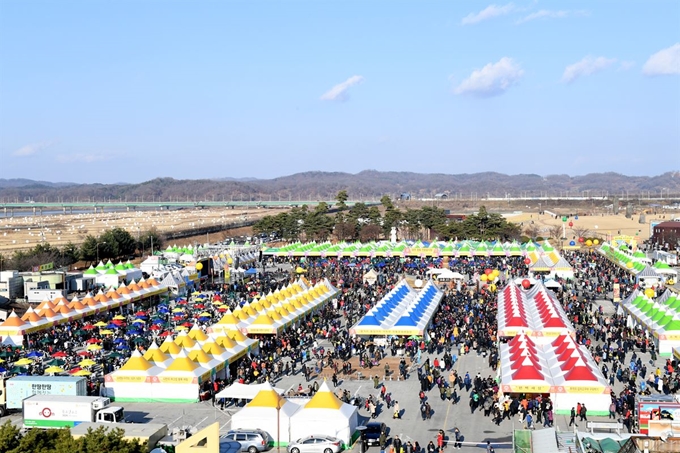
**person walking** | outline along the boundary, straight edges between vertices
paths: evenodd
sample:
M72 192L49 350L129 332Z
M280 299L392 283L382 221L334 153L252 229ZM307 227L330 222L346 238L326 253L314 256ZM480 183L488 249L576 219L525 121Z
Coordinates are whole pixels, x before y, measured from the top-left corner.
M443 430L439 430L438 434L437 435L437 443L438 449L440 453L443 451L444 447L444 434Z
M427 453L436 453L437 448L436 447L432 440L430 440L427 446Z
M397 434L394 439L393 439L392 444L394 452L395 453L401 453L402 442Z
M570 421L568 426L570 427L573 425L578 426L575 421L576 413L576 411L574 407L572 407L570 414Z
M486 453L495 453L495 449L494 448L491 444L490 441L487 441L486 448Z
M583 405L582 403L581 408L579 413L580 419L580 421L587 421L587 409L584 403Z
M462 447L462 443L464 439L464 437L460 432L460 430L456 427L454 431L455 440L453 448L461 449Z
M401 419L401 416L400 409L398 401L395 401L394 404L394 410L393 419Z

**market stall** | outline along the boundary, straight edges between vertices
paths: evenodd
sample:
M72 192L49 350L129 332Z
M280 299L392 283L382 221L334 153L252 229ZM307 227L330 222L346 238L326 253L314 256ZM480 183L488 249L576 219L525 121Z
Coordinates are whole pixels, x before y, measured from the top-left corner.
M371 308L350 330L350 335L367 336L383 336L398 335L407 336L416 335L420 336L425 335L428 326L443 296L443 292L437 288L430 279L419 291L412 288L403 278L388 294Z

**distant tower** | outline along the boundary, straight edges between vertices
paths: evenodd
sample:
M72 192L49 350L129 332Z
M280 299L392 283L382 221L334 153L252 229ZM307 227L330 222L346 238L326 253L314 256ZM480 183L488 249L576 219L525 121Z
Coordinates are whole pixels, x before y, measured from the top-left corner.
M619 203L619 199L616 195L613 199L612 204L612 211L614 215L618 215L620 206Z

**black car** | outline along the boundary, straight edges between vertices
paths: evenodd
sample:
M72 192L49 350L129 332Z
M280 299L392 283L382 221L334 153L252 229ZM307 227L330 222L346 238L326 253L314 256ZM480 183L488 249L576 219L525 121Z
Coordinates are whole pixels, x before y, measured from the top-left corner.
M364 436L368 445L379 445L379 441L381 433L384 432L386 433L387 429L385 423L375 422L371 422L366 425L366 429L364 432Z

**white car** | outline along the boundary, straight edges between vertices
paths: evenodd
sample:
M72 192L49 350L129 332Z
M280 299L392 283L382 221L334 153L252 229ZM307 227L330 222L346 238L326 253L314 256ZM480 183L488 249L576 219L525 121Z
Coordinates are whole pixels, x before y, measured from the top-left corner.
M334 437L323 435L313 435L298 440L288 445L287 449L288 453L339 453L342 449L342 441Z

